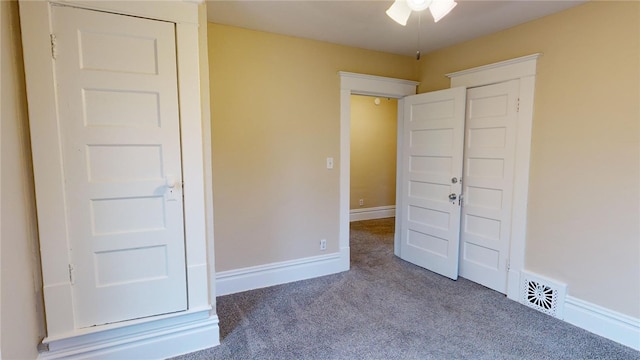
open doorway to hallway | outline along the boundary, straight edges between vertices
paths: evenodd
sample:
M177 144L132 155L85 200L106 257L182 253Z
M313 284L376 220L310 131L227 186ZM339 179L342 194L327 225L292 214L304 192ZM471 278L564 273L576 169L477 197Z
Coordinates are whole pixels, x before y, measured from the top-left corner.
M351 95L350 154L350 221L356 221L395 217L396 189L397 128L397 114L398 100L389 98L358 95Z

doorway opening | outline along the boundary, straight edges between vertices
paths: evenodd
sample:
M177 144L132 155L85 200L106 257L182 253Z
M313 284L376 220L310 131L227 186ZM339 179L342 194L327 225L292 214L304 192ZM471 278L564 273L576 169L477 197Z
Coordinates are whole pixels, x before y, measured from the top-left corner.
M358 95L351 95L350 176L350 222L395 217L396 198L397 116L398 99Z
M350 192L351 136L351 95L361 95L397 99L397 119L402 119L403 100L404 96L415 94L418 82L406 80L359 74L347 72L339 72L340 80L340 103L341 107L340 114L340 187L339 214L339 232L340 254L343 266L349 269L350 249L349 239L350 231ZM399 255L398 228L396 223L394 239L394 254ZM401 122L397 122L397 133L402 134ZM398 199L398 195L396 190L396 204ZM398 212L396 208L396 217L398 217Z

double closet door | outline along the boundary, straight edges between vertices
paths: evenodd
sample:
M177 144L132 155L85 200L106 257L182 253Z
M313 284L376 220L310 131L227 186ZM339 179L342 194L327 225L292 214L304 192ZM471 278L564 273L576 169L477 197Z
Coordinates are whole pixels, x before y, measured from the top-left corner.
M468 89L462 87L404 97L404 108L402 152L401 237L401 255L403 259L452 279L460 276L506 294L514 175L516 131L517 127L519 80L512 81Z

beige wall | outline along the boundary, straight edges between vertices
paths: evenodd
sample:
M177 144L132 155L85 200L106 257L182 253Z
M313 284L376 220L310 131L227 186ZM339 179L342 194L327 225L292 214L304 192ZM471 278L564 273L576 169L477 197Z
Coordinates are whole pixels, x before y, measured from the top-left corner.
M545 54L539 60L535 95L526 251L526 269L566 283L570 295L634 317L640 317L640 90L640 2L591 2L563 12L501 32L426 55L422 63L420 92L450 87L445 73L538 52Z
M387 54L297 38L247 30L210 23L208 32L211 92L215 223L216 270L221 271L338 252L339 202L339 146L340 130L339 81L338 70L410 79L416 78L417 63L413 58ZM334 157L335 169L326 169L326 157ZM319 252L319 239L327 239L327 251Z
M1 249L0 272L1 295L0 300L1 353L3 359L34 359L37 355L36 347L44 333L44 325L40 292L41 280L38 264L37 237L34 190L28 129L27 109L17 1L0 1L1 45L1 146L0 153L1 157L0 204L1 209L0 228Z
M351 102L350 182L350 208L353 209L395 205L395 201L397 141L397 99L378 98L381 104L375 105L374 97L355 95L351 95ZM359 206L359 199L364 199L364 206Z

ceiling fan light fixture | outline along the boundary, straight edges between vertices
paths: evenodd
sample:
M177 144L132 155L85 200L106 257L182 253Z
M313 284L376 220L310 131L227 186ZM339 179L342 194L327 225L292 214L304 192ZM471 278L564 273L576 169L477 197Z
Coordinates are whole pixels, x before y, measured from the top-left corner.
M451 10L457 6L457 3L453 0L435 0L430 4L429 9L434 19L434 22L437 22L447 15Z
M405 0L396 0L389 8L386 13L389 17L402 26L406 26L407 21L412 11Z
M432 2L432 0L405 0L409 8L414 11L420 11L424 10L428 8Z

